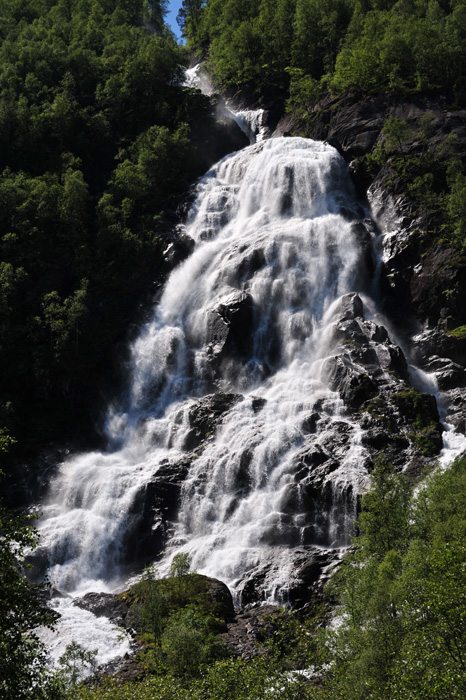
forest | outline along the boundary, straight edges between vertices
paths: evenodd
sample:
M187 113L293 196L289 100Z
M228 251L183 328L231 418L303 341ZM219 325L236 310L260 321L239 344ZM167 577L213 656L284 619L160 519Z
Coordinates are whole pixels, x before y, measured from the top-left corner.
M189 184L212 164L208 153L214 115L208 100L181 87L188 55L163 24L163 3L126 2L5 0L1 5L0 145L1 175L0 424L17 441L14 449L27 453L67 435L75 439L84 429L92 432L89 406L97 407L114 380L115 347L127 339L127 330L146 294L149 299L164 271L163 250L167 247L176 217L175 212Z
M215 102L182 84L189 61L204 61L219 92L250 106L275 103L294 119L296 135L311 136L315 121L330 102L349 94L361 99L385 94L400 102L414 95L445 95L449 109L466 108L466 2L455 0L184 0L178 19L187 44L181 46L165 24L166 0L0 0L0 453L3 484L10 486L18 463L57 443L100 443L97 417L118 388L119 369L125 362L128 342L173 265L166 253L195 180L232 148L222 125L217 123ZM458 458L449 469L408 477L397 472L382 453L371 474L371 487L362 500L351 548L314 609L300 615L287 611L272 621L260 655L249 661L229 655L218 638L226 623L220 610L209 601L202 577L190 570L189 559L175 561L169 579L159 579L151 569L125 595L139 636L141 676L128 682L111 676L84 681L82 671L93 668L92 652L71 647L56 672L48 668L46 650L36 635L39 625L54 626L58 616L46 606L43 586L31 586L23 575L29 552L39 545L33 516L12 510L7 501L0 506L0 695L7 700L131 700L258 700L263 698L299 700L463 700L466 695L466 458ZM403 145L413 135L399 119L387 118L377 147L360 159L367 177L376 175L390 158L393 192L405 195L429 229L423 246L447 246L464 278L466 259L466 155L463 144L453 137L428 150L433 128L427 114L415 134L420 144L416 153L406 152ZM466 338L465 311L452 289L445 302L454 320L456 338Z
M219 86L260 96L272 89L285 97L305 91L308 99L326 89L333 91L356 90L364 93L389 92L402 95L415 91L450 88L458 101L465 100L465 64L464 49L466 22L464 2L408 1L362 2L351 0L269 0L262 2L242 2L238 0L189 0L183 3L180 20L189 47L207 61Z

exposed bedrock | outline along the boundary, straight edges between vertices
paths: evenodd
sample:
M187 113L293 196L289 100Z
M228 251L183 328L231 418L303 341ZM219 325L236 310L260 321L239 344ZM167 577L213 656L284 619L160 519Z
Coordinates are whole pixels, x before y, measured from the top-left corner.
M295 609L303 609L316 603L322 597L322 589L341 557L341 551L337 549L326 549L311 546L288 549L270 549L268 557L253 569L249 571L237 589L238 601L241 607L259 603L271 598L289 605ZM283 572L283 586L270 589L269 580L276 580L281 568Z
M331 388L339 393L348 409L357 420L363 431L361 441L373 456L383 449L398 467L407 466L412 458L421 456L427 458L436 457L442 446L442 430L435 398L429 394L418 392L411 386L406 359L401 348L393 343L384 327L364 318L362 304L356 302L357 295L349 295L342 300L336 315L329 343L337 348L338 352L324 360L323 371Z
M456 140L458 156L464 160L466 151L466 110L453 107L451 94L440 92L416 95L401 99L396 96L384 95L362 98L356 94L347 94L335 99L328 98L315 107L315 118L310 135L314 138L323 139L334 145L349 163L354 179L362 194L367 192L381 234L380 241L382 261L381 277L384 313L404 332L410 361L428 372L435 372L447 421L465 432L466 393L464 380L466 364L466 338L450 332L466 325L466 269L456 250L449 246L445 238L436 228L428 213L407 198L405 189L389 158L374 177L369 174L363 158L384 140L381 131L389 114L406 123L409 128L396 155L406 157L431 157L437 161L448 158L448 148L441 147L445 139ZM296 125L288 115L279 124L275 133L280 136L284 129L296 133ZM423 117L429 120L428 132L421 127Z
M330 416L320 401L301 423L302 441L290 464L288 484L281 490L280 511L269 517L269 527L262 528L261 543L271 552L254 569L246 572L236 588L241 605L272 599L301 607L320 590L327 567L337 560L340 547L349 544L353 520L359 496L367 485L366 477L362 476L359 483L340 471L351 450L359 449L358 466L362 475L370 472L374 460L381 451L400 469L416 472L437 456L442 446L442 429L434 396L417 391L411 386L406 359L400 347L393 343L386 328L367 318L363 302L357 293L343 296L334 307L326 338L327 353L321 364L321 376L331 390L339 394L342 402L340 416ZM192 464L212 442L225 416L244 399L242 395L219 392L193 401L186 413L183 443L184 454L179 460L162 463L151 480L140 492L133 505L134 526L128 536L125 548L137 562L152 561L160 554L174 531L183 485ZM227 304L220 304L218 314L225 334L209 337L224 358L238 357L238 341L229 341L235 313L244 313L243 319L251 320L248 295L238 295ZM231 502L231 513L251 489L250 475L251 445L244 445L244 455L229 488L238 495ZM283 556L293 574L282 589L269 590L267 580L277 580L275 568L283 565ZM441 365L445 382L452 381L461 368L452 363ZM260 413L266 406L265 399L257 398L252 401L253 412Z
M162 462L153 477L139 492L133 504L134 526L128 531L125 546L130 561L136 561L140 564L154 559L162 550L171 532L178 510L182 485L188 474L191 463L201 453L204 446L214 438L217 427L223 416L243 397L238 394L219 393L206 396L193 403L188 412L188 424L185 431L183 447L186 451L182 458L174 462L168 461Z
M253 299L251 295L245 292L233 289L230 295L220 300L212 310L208 324L207 337L209 352L214 366L218 367L224 359L229 357L246 358L250 355L252 333L255 319Z
M404 137L400 152L405 156L433 156L436 160L448 157L448 149L439 149L446 137L457 139L458 153L466 153L466 110L451 107L451 95L439 92L430 94L421 94L401 99L395 96L385 95L362 98L356 94L347 94L335 99L328 98L315 107L315 119L311 134L313 138L325 140L334 145L349 163L356 181L364 191L369 190L375 212L383 228L389 228L394 235L384 236L383 243L384 262L389 288L389 310L403 322L413 318L430 327L446 324L441 310L448 306L450 317L446 322L458 326L466 323L466 277L463 266L458 264L457 254L443 242L436 243L426 231L428 224L407 199L389 159L374 178L367 172L363 158L382 142L381 131L388 116L392 115L410 126L410 132ZM427 115L429 122L428 134L419 127L419 119ZM444 293L451 289L447 305Z

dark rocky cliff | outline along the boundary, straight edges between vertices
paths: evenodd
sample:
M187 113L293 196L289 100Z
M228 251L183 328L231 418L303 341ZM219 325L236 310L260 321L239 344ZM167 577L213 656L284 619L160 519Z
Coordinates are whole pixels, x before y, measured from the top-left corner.
M466 261L444 234L443 223L435 214L435 201L419 203L409 194L409 183L399 175L395 159L430 159L441 169L451 155L448 144L454 144L456 160L466 162L466 110L452 106L452 97L447 91L401 97L386 95L363 97L357 94L346 94L337 98L329 97L317 106L311 124L304 135L331 143L348 162L359 191L367 196L381 234L383 308L389 318L403 334L410 359L427 372L436 372L438 385L447 413L447 420L463 433L466 428L466 372L466 339L463 334L450 332L466 324ZM368 168L371 157L384 141L382 130L389 114L407 125L405 136L387 156L384 162ZM280 119L274 131L273 136L287 133L299 134L303 131L291 114Z

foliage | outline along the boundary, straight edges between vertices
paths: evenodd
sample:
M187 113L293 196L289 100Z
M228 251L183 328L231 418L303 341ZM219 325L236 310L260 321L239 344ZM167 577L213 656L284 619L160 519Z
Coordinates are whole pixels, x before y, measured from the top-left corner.
M164 273L164 237L170 230L173 211L186 186L208 166L192 136L202 143L215 117L207 99L181 85L187 56L163 22L166 0L56 0L1 2L0 52L0 422L29 450L70 431L72 425L78 435L101 391L112 383L112 349L124 336L128 322L153 280Z
M94 673L96 669L96 662L97 650L86 650L74 640L68 644L64 653L58 660L59 668L57 675L57 679L62 683L63 687L68 689L76 687L80 681L88 675Z
M45 648L37 637L36 630L42 626L52 627L58 616L41 602L41 587L30 585L24 574L25 559L26 554L37 545L38 536L32 525L32 516L17 516L0 504L0 696L6 700L43 700L58 697L58 691L51 676L47 672Z
M171 570L171 579L158 579L151 567L145 570L140 581L131 588L124 596L130 604L139 629L144 633L145 649L142 659L145 666L155 673L171 673L178 677L186 678L198 676L204 665L224 655L224 650L217 638L218 633L224 629L224 622L219 616L218 605L210 600L207 578L188 572L190 564L189 555L179 554L174 557Z
M450 190L447 196L446 205L452 231L453 240L464 254L466 254L466 176L462 172L458 172L450 179Z
M385 149L389 151L399 148L402 153L403 150L403 142L411 135L411 130L408 124L402 120L398 119L391 113L387 118L381 131L383 137Z
M182 679L171 676L151 676L140 682L119 683L111 680L104 682L100 688L79 688L72 696L77 700L188 700L261 700L265 697L269 700L311 700L322 695L306 682L303 675L278 672L268 660L261 658L256 658L246 661L242 659L234 658L217 661L208 667L200 678L192 679L188 683Z
M167 613L169 602L169 597L161 588L158 584L154 573L151 568L147 568L143 573L141 580L138 585L137 594L138 600L136 608L136 614L139 625L145 631L153 635L155 643L159 646L163 627L163 620Z
M450 335L458 338L462 338L462 339L466 338L466 326L460 326L450 331L448 331L448 335Z
M341 603L339 627L326 635L333 670L328 685L329 697L364 698L407 698L411 700L461 698L465 694L464 668L466 645L466 619L464 615L466 572L466 549L464 545L466 530L466 459L460 459L446 472L436 471L419 490L410 496L404 477L393 472L384 460L374 470L372 490L363 498L363 511L358 519L359 535L354 539L355 552L346 558L331 591Z
M184 0L180 16L180 25L189 47L208 59L214 77L221 86L264 95L272 84L279 93L285 94L292 84L290 107L296 99L296 75L289 74L289 69L302 71L301 86L307 85L306 76L330 86L332 90L340 91L356 89L363 92L388 92L399 93L443 87L454 89L459 100L465 95L464 73L465 65L464 49L466 27L464 3L446 4L433 0L353 2L349 0L264 0L260 3L235 0Z
M173 558L170 568L170 577L178 577L183 576L188 574L190 570L191 562L189 554L185 553L177 553Z

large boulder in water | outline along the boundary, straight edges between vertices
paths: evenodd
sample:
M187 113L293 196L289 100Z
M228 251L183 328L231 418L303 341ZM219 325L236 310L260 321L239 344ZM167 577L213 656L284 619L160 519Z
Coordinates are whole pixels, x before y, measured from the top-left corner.
M220 300L212 311L208 322L207 341L213 357L217 362L227 356L241 357L248 356L254 323L254 303L251 295L246 292L232 289L232 293Z

